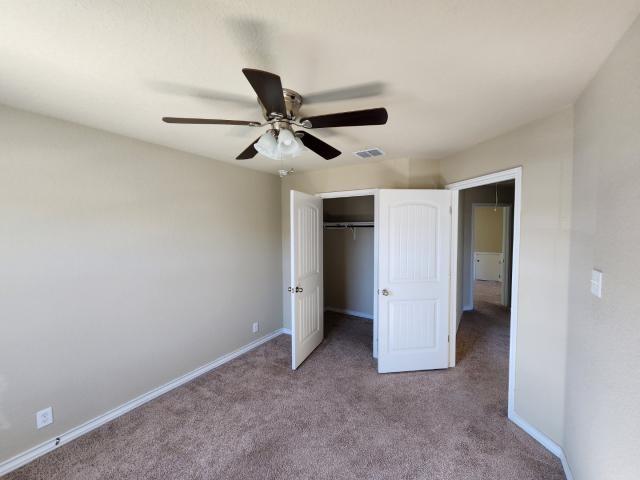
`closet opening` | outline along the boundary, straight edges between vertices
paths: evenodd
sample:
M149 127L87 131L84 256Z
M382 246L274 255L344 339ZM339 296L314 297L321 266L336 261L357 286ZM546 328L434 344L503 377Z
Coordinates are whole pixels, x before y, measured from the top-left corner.
M374 348L377 338L374 321L376 310L375 280L376 270L375 259L376 249L375 226L375 195L361 195L335 198L323 198L323 208L324 330L325 337L338 336L349 336L351 346L357 336L357 345L367 348L372 356L378 356Z

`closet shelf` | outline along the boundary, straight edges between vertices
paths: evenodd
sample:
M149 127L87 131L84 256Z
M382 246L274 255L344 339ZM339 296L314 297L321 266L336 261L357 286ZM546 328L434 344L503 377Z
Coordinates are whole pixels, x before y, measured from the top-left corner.
M374 227L374 222L324 222L324 227L327 228L343 229L346 228L369 227Z

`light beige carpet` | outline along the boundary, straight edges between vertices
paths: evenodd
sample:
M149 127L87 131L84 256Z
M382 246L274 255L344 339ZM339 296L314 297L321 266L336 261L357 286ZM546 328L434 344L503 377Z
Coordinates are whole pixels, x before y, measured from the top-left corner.
M506 419L507 399L508 322L502 309L479 300L476 311L464 316L458 337L459 363L457 368L443 371L378 375L371 354L372 322L333 314L326 320L326 339L297 372L290 371L290 336L281 336L234 361L175 390L62 447L8 476L6 480L29 479L257 479L324 479L535 480L564 478L559 460Z
M483 304L489 303L491 304L500 305L501 301L501 295L502 283L497 281L475 280L474 285L474 304L480 302ZM480 304L480 308L484 307Z

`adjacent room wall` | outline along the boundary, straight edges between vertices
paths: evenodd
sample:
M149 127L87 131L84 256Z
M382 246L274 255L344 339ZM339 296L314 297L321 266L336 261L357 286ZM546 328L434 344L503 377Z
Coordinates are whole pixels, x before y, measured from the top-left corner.
M0 462L52 438L127 401L282 327L281 284L280 178L260 173L58 120L0 106L0 360ZM40 430L35 429L35 411L52 405L55 423ZM253 334L250 327L259 320L261 332Z
M474 204L490 203L495 202L496 194L495 184L466 189L462 191L462 196L459 202L459 219L461 218L462 224L459 230L459 244L462 248L462 256L458 256L463 260L459 264L459 269L462 273L460 289L462 290L462 310L468 310L472 309L473 303L473 294L474 272L473 266L474 256L474 251L472 229L472 213ZM502 204L513 204L513 186L509 185L500 185L499 190L499 199Z
M552 116L530 124L441 161L439 169L446 184L518 166L523 166L520 250L519 303L515 393L515 410L523 418L560 445L563 437L564 388L565 378L568 271L572 152L573 148L573 113L571 108Z
M640 327L638 304L640 288L640 145L640 19L636 21L575 105L575 155L573 173L573 213L572 217L566 401L564 447L575 480L626 479L638 478L640 470ZM590 294L591 268L603 271L603 297L599 299Z
M493 208L495 207L485 207L479 206L475 208L474 231L474 250L477 252L502 253L503 247L502 243L503 237L503 215L504 217L503 207Z

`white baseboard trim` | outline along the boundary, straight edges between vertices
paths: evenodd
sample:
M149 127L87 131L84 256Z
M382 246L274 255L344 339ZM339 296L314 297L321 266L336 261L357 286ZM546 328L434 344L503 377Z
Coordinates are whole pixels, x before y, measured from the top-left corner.
M282 334L291 335L292 333L290 328L282 328L280 329L282 333Z
M561 447L547 436L534 427L516 413L512 411L509 415L509 419L517 425L541 444L548 450L556 456L560 457L562 453Z
M224 355L219 358L133 399L58 436L40 444L0 463L0 477L71 441L92 430L170 391L228 362L282 334L291 333L288 329L281 328L253 341L234 351Z
M509 419L522 429L532 437L553 454L560 459L567 480L573 480L573 476L565 454L561 446L548 437L548 436L541 432L517 414L517 413L513 411L509 413Z
M472 311L473 309L473 305L463 305L463 312L466 311Z
M371 320L373 320L373 315L368 313L356 311L355 310L343 309L332 307L325 307L324 311L327 311L344 314L363 318Z
M562 451L562 455L560 457L565 475L566 479L567 480L574 480L574 478L564 451Z

